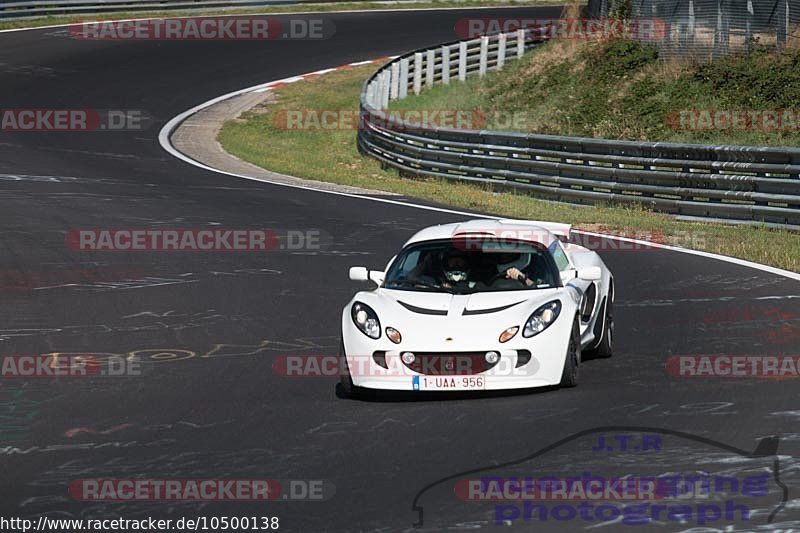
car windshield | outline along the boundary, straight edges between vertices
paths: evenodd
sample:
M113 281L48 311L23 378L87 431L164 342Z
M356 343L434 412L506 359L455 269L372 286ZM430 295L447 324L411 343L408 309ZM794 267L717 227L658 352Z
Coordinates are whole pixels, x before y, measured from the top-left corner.
M503 242L502 246L491 243L468 247L463 246L463 241L445 240L420 243L408 247L399 254L387 273L383 287L390 289L464 294L482 292L532 290L559 287L560 281L556 265L546 247L538 243Z

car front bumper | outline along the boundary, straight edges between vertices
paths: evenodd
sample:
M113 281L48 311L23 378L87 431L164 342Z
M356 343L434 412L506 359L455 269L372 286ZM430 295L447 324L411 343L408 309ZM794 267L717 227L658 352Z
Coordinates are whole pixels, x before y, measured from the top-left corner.
M461 342L453 341L393 344L384 336L377 340L371 339L352 326L348 316L343 322L343 340L348 369L354 385L363 388L384 390L415 391L421 377L429 378L450 376L483 378L482 386L458 390L505 390L553 386L560 384L569 340L572 331L572 322L568 319L558 321L542 333L530 338L525 338L520 334L510 341L502 344L498 342L480 343L477 339L465 337ZM414 371L401 361L401 354L406 352L417 354L437 354L444 358L456 360L453 367L442 372L440 366L438 373ZM458 359L466 353L484 353L490 351L499 352L500 358L497 364L483 371L473 369L463 372ZM531 355L527 363L521 360L526 352ZM378 362L385 362L386 368Z

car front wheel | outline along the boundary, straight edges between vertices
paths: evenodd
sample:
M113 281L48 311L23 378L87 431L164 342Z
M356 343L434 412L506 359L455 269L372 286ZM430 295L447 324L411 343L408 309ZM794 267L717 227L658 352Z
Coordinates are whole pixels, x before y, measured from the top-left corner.
M579 366L581 357L579 325L577 317L576 317L569 342L560 384L561 387L573 387L577 386L578 382Z
M339 385L342 396L348 398L354 398L357 394L355 385L354 386L347 362L345 352L343 340L340 343L339 353L340 361L340 370Z

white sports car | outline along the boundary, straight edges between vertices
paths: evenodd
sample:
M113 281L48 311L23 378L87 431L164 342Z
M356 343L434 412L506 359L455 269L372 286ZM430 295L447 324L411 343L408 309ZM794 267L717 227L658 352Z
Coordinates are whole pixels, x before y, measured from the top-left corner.
M571 225L521 220L474 220L430 227L416 233L382 271L353 266L349 271L351 280L375 282L378 288L357 293L342 311L342 352L344 362L340 388L345 395L353 395L364 389L431 391L498 390L550 386L576 386L579 365L586 356L609 357L612 352L614 278L596 252L568 242Z

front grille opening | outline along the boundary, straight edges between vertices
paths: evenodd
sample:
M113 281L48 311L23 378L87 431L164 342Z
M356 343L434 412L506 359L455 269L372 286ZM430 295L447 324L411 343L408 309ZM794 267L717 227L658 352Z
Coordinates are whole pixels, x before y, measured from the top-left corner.
M517 362L515 368L519 368L525 365L531 361L532 355L529 350L517 350Z
M375 351L372 356L374 362L379 366L385 369L388 369L388 365L386 359L386 351Z
M404 365L415 372L425 375L473 375L488 371L499 363L502 356L492 365L485 360L486 351L479 352L439 353L414 352L415 358L414 363L408 364L403 361Z

